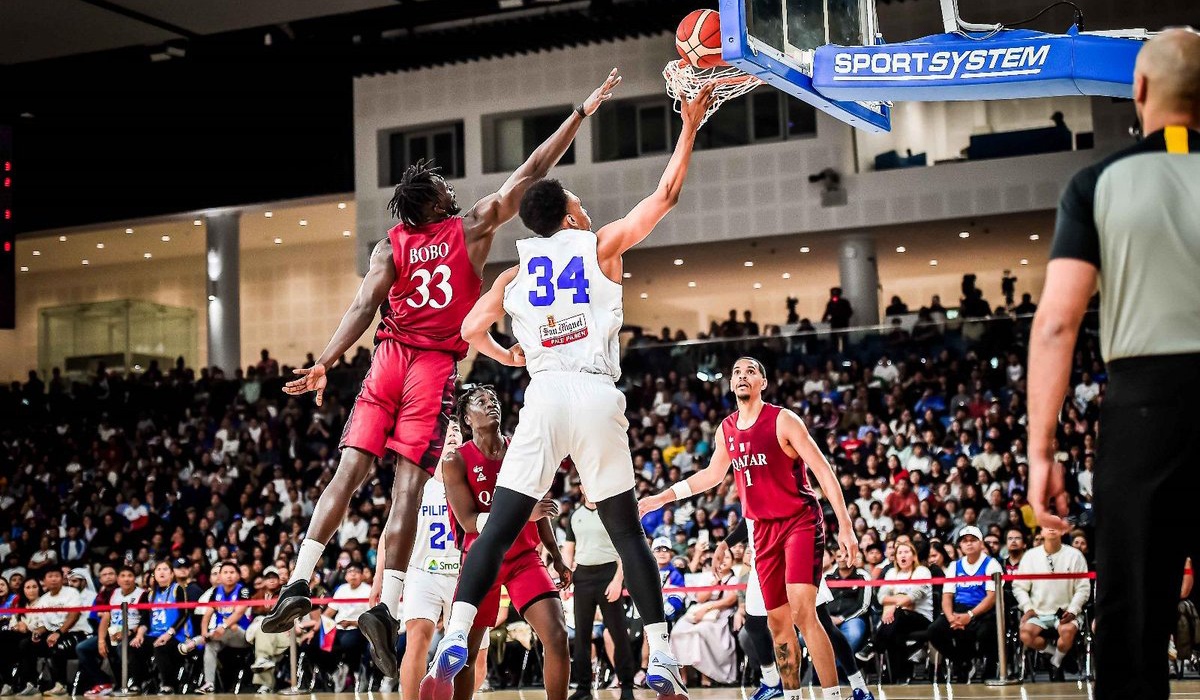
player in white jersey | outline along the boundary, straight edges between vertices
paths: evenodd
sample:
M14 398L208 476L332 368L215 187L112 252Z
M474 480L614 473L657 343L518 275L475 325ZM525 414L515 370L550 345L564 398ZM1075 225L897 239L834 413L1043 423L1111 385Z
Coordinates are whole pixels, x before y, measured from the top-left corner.
M407 569L401 621L406 631L406 650L400 669L400 681L403 697L416 698L437 623L449 618L461 565L461 554L455 541L440 463L433 476L424 486L418 518L417 535ZM463 441L456 421L450 422L442 455L454 454ZM382 589L382 576L375 575L372 585L369 604L378 604ZM475 667L477 672L476 687L480 686L486 674L486 664L477 660ZM485 659L490 635L484 634L479 652ZM376 550L383 551L383 534Z
M551 484L559 465L569 454L621 559L627 588L644 622L651 653L646 682L663 698L684 699L688 695L671 652L656 564L645 540L638 516L623 394L613 384L620 375L618 334L623 323L622 255L649 234L678 201L701 120L712 99L712 85L681 107L683 127L673 155L654 193L640 202L628 215L593 232L590 219L578 198L553 179L531 184L520 204L521 221L538 236L519 241L520 264L503 272L464 320L462 336L480 352L509 366L527 366L531 376L518 426L502 463L488 520L465 562L447 633L422 684L422 700L448 700L450 682L464 665L469 631L481 601L497 577L504 555ZM511 349L499 346L488 330L508 312L519 345Z
M750 700L773 700L784 695L782 684L774 659L774 648L767 623L767 609L759 582L757 571L751 560L750 573L746 583L745 608L747 632L760 660L769 660L773 662L761 666L762 684ZM868 688L849 644L830 616L827 605L835 599L823 575L820 579L815 602L818 618L830 639L837 662L847 676L852 688L852 700L875 700ZM730 547L743 542L752 560L754 553L754 522L750 519L742 519L738 526L718 545L714 553L713 564L715 569L727 554Z

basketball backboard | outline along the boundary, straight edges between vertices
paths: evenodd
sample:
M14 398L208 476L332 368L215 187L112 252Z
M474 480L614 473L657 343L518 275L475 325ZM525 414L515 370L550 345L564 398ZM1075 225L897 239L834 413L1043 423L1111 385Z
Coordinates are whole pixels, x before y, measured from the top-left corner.
M891 101L938 101L1011 99L1073 95L1131 97L1134 62L1142 44L1151 34L1143 29L1082 32L1082 12L1077 9L1075 23L1063 34L1051 34L1001 25L965 22L959 14L958 0L940 0L943 33L895 44L885 44L876 21L875 0L720 0L723 60L855 127L877 133L891 130Z

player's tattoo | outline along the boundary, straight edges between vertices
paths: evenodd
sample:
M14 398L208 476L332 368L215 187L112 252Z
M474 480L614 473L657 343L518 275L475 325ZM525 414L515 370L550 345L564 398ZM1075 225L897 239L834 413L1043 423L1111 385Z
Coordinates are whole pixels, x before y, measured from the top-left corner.
M782 684L785 689L791 690L800 688L798 648L798 642L792 642L776 643L774 648L778 672L781 678Z

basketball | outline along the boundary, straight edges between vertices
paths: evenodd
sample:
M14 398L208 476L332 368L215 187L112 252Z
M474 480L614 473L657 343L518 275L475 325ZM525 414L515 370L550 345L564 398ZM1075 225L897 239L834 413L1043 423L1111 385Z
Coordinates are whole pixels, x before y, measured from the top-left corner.
M678 27L676 34L676 45L679 55L698 68L712 68L726 65L721 56L720 18L717 11L710 9L694 10L684 18Z

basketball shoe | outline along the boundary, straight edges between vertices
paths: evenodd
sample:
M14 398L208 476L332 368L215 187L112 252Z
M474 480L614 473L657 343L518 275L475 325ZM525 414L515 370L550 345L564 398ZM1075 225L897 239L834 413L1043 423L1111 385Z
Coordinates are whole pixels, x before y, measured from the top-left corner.
M428 672L420 683L419 700L452 700L454 677L466 666L468 655L468 645L467 634L461 630L446 634L438 645Z
M651 656L647 671L646 684L657 693L659 700L688 700L688 693L679 671L680 665L672 656L657 650Z

